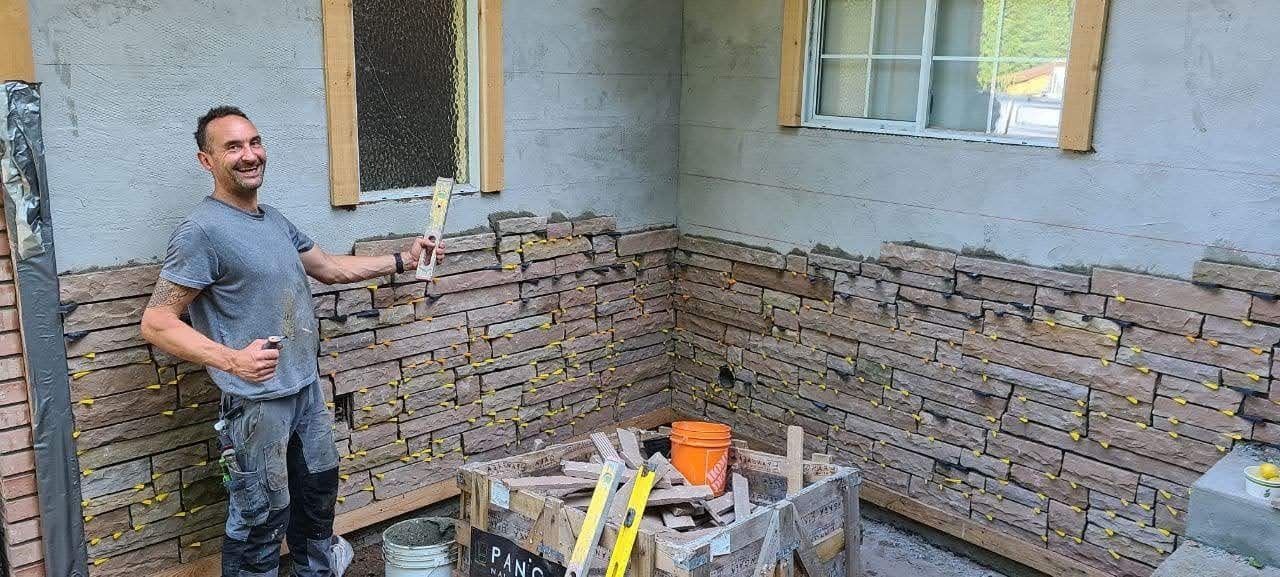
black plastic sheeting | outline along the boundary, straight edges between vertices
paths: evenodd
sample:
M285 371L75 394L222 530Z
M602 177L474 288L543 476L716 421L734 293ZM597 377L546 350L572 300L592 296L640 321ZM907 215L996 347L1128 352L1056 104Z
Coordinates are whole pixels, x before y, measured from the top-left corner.
M21 327L31 393L34 445L46 575L53 577L86 577L87 557L82 516L79 468L72 436L74 421L71 405L65 345L59 308L59 294L41 132L41 105L39 84L6 81L0 96L0 168L5 196L5 205L15 257L17 288L21 305Z

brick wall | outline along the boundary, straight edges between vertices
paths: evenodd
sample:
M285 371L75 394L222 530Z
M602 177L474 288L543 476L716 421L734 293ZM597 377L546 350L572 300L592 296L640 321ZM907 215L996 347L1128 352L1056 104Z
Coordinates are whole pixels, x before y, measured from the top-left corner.
M450 255L430 287L407 274L346 286L312 285L323 338L318 361L325 389L338 414L336 426L341 463L340 514L454 477L462 461L506 456L539 440L554 442L670 406L671 252L678 237L674 229L620 235L611 217L548 223L546 218L523 217L497 221L492 232L449 239ZM202 369L152 348L140 338L138 323L158 271L154 265L62 276L61 300L74 306L64 317L80 466L91 571L97 577L157 570L219 552L225 506L212 437L219 393ZM403 248L405 240L358 242L357 254L386 254Z
M40 538L40 512L37 494L29 393L22 353L22 347L12 255L4 214L0 204L0 518L3 522L3 541L5 549L5 571L14 577L42 577L44 573L42 544Z
M1280 394L1270 394L1280 333L1280 272L1204 262L1195 265L1195 283L1104 269L1081 275L897 244L884 244L878 262L819 255L782 255L701 238L683 237L677 249L675 406L679 409L733 424L738 435L778 441L788 423L807 429L810 449L833 453L839 461L862 466L866 481L961 518L995 529L1032 547L1045 547L1117 575L1146 576L1183 538L1190 485L1239 440L1280 441Z

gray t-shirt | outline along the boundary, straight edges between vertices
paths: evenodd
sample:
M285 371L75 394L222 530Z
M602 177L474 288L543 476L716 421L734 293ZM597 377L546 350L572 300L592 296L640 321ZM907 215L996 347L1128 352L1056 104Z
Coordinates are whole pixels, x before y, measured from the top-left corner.
M260 203L259 215L249 213L207 196L174 232L159 276L176 284L202 290L188 309L193 327L211 339L234 349L242 349L254 340L275 336L285 336L275 377L261 383L252 383L211 367L207 370L224 393L256 400L278 398L292 394L317 381L318 330L309 283L299 255L312 248L315 243L272 207Z

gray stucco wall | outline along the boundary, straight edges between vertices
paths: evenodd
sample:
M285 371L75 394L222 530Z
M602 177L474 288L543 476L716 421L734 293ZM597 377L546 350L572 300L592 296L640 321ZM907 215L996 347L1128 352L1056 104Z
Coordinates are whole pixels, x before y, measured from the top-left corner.
M383 202L348 211L330 209L319 0L192 2L188 0L30 0L31 20L38 79L44 83L47 160L59 268L62 272L161 258L171 231L194 203L212 190L209 177L196 163L191 135L195 118L214 104L237 103L255 120L268 145L269 167L261 199L277 207L331 251L348 251L356 238L420 231L425 226L427 203ZM679 104L682 0L519 0L504 3L504 65L506 85L506 190L497 195L461 197L451 209L448 229L454 232L486 224L488 213L514 211L615 214L623 228L675 221L675 176Z
M874 257L883 240L911 240L950 248L979 247L1042 265L1115 264L1186 276L1194 260L1206 254L1280 266L1280 148L1274 144L1280 129L1280 78L1274 65L1280 51L1280 3L1268 0L1137 0L1112 3L1096 125L1096 153L1081 155L1051 149L809 129L780 129L775 125L781 0L697 0L686 3L679 190L680 226L685 232L712 235L786 250L824 243ZM1254 253L1208 249L1202 244L1250 250Z

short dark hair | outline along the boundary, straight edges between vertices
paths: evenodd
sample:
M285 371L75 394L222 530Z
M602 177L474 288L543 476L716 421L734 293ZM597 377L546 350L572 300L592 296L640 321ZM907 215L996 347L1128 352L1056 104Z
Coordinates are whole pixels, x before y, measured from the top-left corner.
M204 115L199 118L197 122L197 128L194 135L198 148L203 151L207 151L206 145L208 140L206 138L207 126L213 120L229 116L237 116L249 120L248 116L238 107L224 105L212 108Z

